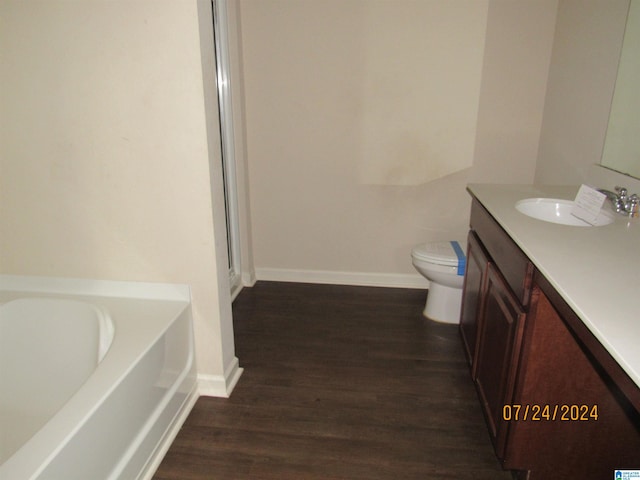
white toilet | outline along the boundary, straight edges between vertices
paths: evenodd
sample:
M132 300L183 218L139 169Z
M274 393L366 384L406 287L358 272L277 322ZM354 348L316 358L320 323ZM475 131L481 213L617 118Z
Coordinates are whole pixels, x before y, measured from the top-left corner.
M465 249L466 243L457 241L437 242L418 245L412 251L412 261L414 266L430 283L426 303L423 314L430 319L441 322L454 324L459 322L464 274L466 262Z

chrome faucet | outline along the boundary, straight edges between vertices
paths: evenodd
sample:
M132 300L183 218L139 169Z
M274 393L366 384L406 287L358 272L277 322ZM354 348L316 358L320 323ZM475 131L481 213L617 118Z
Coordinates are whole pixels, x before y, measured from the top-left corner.
M616 186L614 192L604 189L598 189L598 191L606 195L611 202L614 209L617 213L631 217L638 217L639 213L640 197L636 194L628 195L627 188Z

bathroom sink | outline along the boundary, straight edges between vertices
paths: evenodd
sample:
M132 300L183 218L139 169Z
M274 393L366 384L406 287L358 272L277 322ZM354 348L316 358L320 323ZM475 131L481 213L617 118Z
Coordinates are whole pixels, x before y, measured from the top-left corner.
M571 200L547 198L528 198L516 202L515 206L518 211L530 217L540 220L553 223L572 226L583 226L583 227L608 225L614 221L613 214L602 210L593 225L570 214L575 203Z

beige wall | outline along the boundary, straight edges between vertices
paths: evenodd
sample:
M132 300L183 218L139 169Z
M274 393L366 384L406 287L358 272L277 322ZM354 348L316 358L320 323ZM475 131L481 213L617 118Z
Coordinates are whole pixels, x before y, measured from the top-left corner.
M600 162L603 149L627 12L630 0L560 0L552 59L549 75L535 179L536 183L557 184L578 184L593 182L593 165Z
M241 0L242 49L254 260L258 277L396 284L421 280L411 266L410 249L420 242L466 238L469 202L464 186L470 181L527 182L533 181L557 1L517 2L496 0L393 2L361 0Z
M375 278L386 284L420 281L412 269L409 252L419 242L465 237L469 200L464 188L469 181L532 182L555 183L579 183L601 154L627 0L605 1L555 0L528 2L493 0L486 2L418 2L432 14L450 18L460 9L459 44L443 31L416 52L402 47L403 61L385 70L385 59L393 60L392 38L402 35L402 17L394 17L393 1L233 0L229 9L232 35L243 33L231 46L240 174L244 269L250 279L254 265L263 276L305 279L306 272L327 273L313 278L336 281ZM218 377L235 361L225 261L225 244L216 116L209 6L208 0L135 0L125 4L103 0L22 2L0 1L0 168L0 273L25 274L187 283L193 287L199 373ZM402 133L400 127L412 112L407 101L390 113L394 129L379 127L380 143L412 138L396 157L381 155L370 165L362 151L371 150L372 126L397 106L393 72L411 74L412 58L422 58L423 51L434 62L451 62L452 88L439 76L438 91L457 104L460 122L476 111L476 126L456 132L442 109L420 113L431 147L441 141L445 149L458 136L474 149L450 173L434 180L410 175L409 161L431 159L419 145L420 129ZM411 78L396 83L414 91L417 106L435 99ZM472 66L465 84L458 83L461 65ZM368 44L390 48L367 58ZM363 109L363 95L372 103L379 88L380 102ZM415 42L420 29L414 27L405 41ZM557 12L557 25L548 84L547 79ZM371 25L390 29L379 39ZM470 5L478 9L473 17L463 15ZM403 166L391 176L385 167ZM425 70L416 69L416 77L424 79ZM371 4L384 10L366 11Z
M535 170L544 105L545 92L552 48L558 0L515 2L511 0L492 0L490 4L480 102L480 111L477 124L477 136L473 170L470 181L482 183L532 183Z
M235 359L226 268L224 224L220 221L221 192L217 114L206 118L205 105L215 113L215 94L202 87L214 82L210 3L206 1L138 0L124 3L103 0L22 2L0 1L2 56L0 60L0 164L0 273L179 283L192 286L198 368L200 373L218 379Z

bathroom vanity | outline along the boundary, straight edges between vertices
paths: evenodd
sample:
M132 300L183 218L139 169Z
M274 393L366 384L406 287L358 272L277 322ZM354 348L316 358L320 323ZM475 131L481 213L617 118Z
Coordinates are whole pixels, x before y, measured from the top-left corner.
M517 211L514 203L526 198L574 198L578 188L492 185L469 185L472 201L466 272L461 315L460 332L495 451L504 468L516 471L519 478L532 480L611 478L615 469L640 470L640 318L639 287L635 279L640 268L640 220L619 216L609 225L598 227L574 227L549 223L531 218Z

